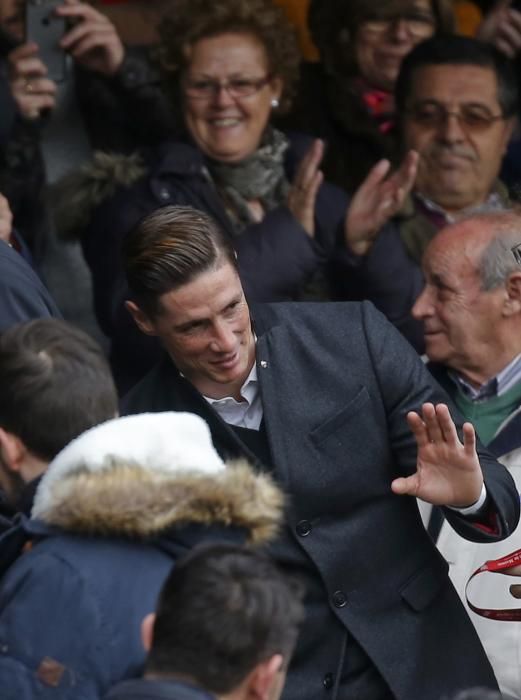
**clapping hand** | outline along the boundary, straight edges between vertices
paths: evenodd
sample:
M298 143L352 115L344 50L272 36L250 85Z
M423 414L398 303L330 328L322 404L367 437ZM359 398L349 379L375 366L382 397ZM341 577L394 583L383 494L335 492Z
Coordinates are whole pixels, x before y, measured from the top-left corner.
M324 151L324 142L317 138L298 166L296 173L288 194L287 204L294 217L302 226L308 235L313 239L315 231L315 226L314 222L316 197L320 186L323 180L323 172L319 169Z
M477 31L477 38L491 43L509 58L514 58L521 48L521 12L511 7L511 0L498 0L493 6L486 15L483 21Z
M12 221L13 219L11 210L7 198L0 193L0 239L8 243L10 239L12 231Z
M448 408L445 404L424 403L422 407L422 413L409 412L407 416L408 423L415 437L418 449L416 473L408 477L394 479L391 486L394 493L412 495L434 505L446 505L458 508L469 507L479 500L483 483L483 477L476 449L476 438L473 426L469 423L463 424L463 445L460 440Z
M400 210L408 193L412 189L416 176L418 161L418 153L410 151L397 171L388 176L391 165L388 160L379 161L372 169L367 177L355 193L346 216L345 227L345 239L347 247L354 253L358 255L364 255L368 253L378 233L383 225Z

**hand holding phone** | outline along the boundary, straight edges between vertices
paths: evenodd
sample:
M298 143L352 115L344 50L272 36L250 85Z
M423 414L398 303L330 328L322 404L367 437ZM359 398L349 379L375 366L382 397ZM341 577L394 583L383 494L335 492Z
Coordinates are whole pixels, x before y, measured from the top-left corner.
M47 77L47 68L39 57L39 47L33 43L25 43L12 50L8 55L9 79L10 89L19 111L24 118L32 120L38 118L42 110L52 109L55 104L55 97L57 89L56 83Z
M107 17L89 4L75 0L63 0L56 9L56 13L59 17L67 22L68 30L61 40L60 45L77 62L87 69L109 76L114 75L120 67L124 58L125 50L115 27Z

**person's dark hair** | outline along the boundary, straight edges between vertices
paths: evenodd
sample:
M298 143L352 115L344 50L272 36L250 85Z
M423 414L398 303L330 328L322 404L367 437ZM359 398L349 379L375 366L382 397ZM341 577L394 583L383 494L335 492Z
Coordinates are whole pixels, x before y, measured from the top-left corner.
M118 409L118 398L108 364L99 345L83 331L63 321L55 319L39 319L16 325L0 335L0 427L17 436L32 453L41 459L50 461L73 439L91 427L114 417Z
M176 565L165 583L160 596L154 630L152 647L145 672L155 676L179 675L190 678L206 690L216 694L229 693L238 686L256 665L276 654L282 654L286 666L293 651L303 613L302 601L303 589L297 581L285 577L267 556L257 551L226 544L215 544L198 547Z
M278 111L282 113L289 107L298 82L300 56L295 32L282 9L270 0L181 0L176 0L171 13L164 17L158 29L160 37L159 59L163 72L165 87L175 106L180 103L179 83L181 75L190 62L190 48L200 39L218 36L227 33L240 33L252 35L264 46L270 74L281 78L283 82L283 90Z
M308 13L308 27L326 69L340 71L348 77L354 77L359 73L354 50L354 40L360 25L367 21L386 19L411 8L412 0L388 0L384 3L380 0L311 0ZM448 33L454 31L454 15L452 7L452 0L431 0L432 9L435 19L435 34Z
M490 44L473 38L455 35L431 38L417 45L403 60L395 88L395 96L398 113L403 113L406 108L412 87L414 73L421 68L432 65L471 65L490 69L496 74L498 86L498 100L504 117L514 116L518 110L518 93L517 80L512 61L507 58Z
M235 252L230 241L211 217L204 213L191 207L179 206L167 206L156 210L141 220L125 239L123 246L123 258L127 280L131 294L140 308L151 318L161 313L159 299L162 295L176 289L189 282L202 273L215 268L226 262L237 268Z

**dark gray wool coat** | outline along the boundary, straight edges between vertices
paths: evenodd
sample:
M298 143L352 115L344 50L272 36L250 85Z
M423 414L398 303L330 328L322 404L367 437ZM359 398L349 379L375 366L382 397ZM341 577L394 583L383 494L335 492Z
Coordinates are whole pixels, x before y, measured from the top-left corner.
M291 570L306 571L313 588L306 601L307 617L289 674L284 697L288 700L310 700L355 697L349 683L352 648L363 649L390 689L387 698L434 700L471 686L495 687L495 679L476 634L447 575L447 566L422 526L415 498L393 495L389 484L395 476L412 474L416 468L416 442L406 423L406 412L419 409L424 401L451 403L405 340L369 303L309 304L281 303L252 309L257 340L256 358L264 411L264 421L276 479L289 496L285 533L273 551ZM124 403L123 412L186 410L198 413L210 423L214 443L223 456L252 454L167 358L130 392ZM476 541L495 541L511 533L519 518L519 497L509 473L482 448L478 447L497 534L490 534L459 514L446 509L446 517L461 536ZM454 408L456 424L462 423Z

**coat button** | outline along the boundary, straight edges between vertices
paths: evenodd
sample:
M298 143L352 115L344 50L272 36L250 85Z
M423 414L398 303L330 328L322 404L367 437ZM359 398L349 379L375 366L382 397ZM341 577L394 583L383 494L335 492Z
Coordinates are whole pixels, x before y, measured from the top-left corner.
M347 597L343 591L337 591L333 593L332 597L332 601L336 608L342 608L346 606L347 602Z
M332 688L334 684L334 678L332 673L328 673L324 676L323 681L323 685L326 690L328 690Z
M312 526L310 522L306 520L302 520L297 523L296 527L296 531L299 536L304 537L308 536L311 532Z
M169 190L165 187L162 187L159 191L159 196L162 201L166 201L170 199L170 194Z

